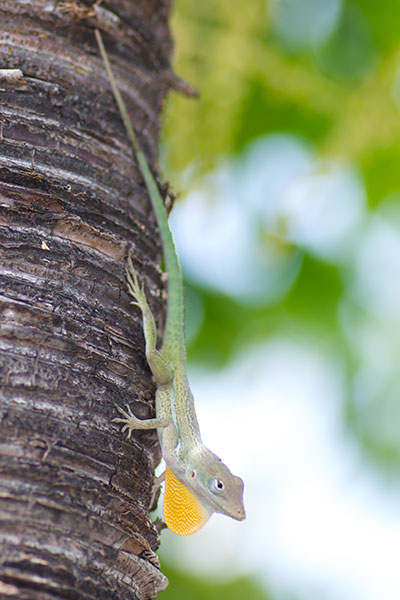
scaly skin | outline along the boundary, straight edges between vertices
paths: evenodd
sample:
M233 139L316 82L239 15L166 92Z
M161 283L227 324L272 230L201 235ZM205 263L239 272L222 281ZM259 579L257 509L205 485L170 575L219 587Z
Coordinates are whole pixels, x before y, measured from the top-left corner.
M132 303L140 308L143 316L143 327L146 345L146 357L157 384L156 401L156 418L143 420L136 418L129 409L119 409L124 417L113 420L123 424L122 431L128 431L128 438L135 429L157 429L164 459L166 463L166 489L164 499L164 517L169 529L180 535L188 535L199 530L215 511L239 520L244 520L243 489L244 485L242 479L233 475L217 456L202 443L192 395L187 376L184 324L184 307L182 275L172 235L169 227L167 213L157 185L138 142L136 135L114 77L102 40L100 32L95 30L96 38L122 119L132 144L147 188L150 196L160 231L168 279L168 295L167 318L161 350L156 349L157 331L156 324L145 295L144 288L140 286L131 258L128 257L127 277L129 290L134 299Z

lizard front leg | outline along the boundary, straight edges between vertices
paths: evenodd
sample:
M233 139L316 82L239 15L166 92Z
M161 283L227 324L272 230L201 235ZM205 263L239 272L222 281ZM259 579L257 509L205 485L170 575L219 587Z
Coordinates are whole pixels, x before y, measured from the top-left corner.
M165 471L157 477L156 476L153 485L151 499L149 505L149 512L150 512L156 509L157 505L157 495L162 485L162 484L165 480L166 475L166 471Z
M119 411L125 418L114 418L112 422L123 423L122 432L128 431L128 439L134 430L139 429L155 429L161 427L165 427L169 425L169 419L160 417L161 418L140 419L134 416L129 406L128 406L126 411L120 407L116 407Z
M172 378L172 370L163 356L156 348L157 334L157 330L155 320L147 301L143 286L139 285L137 275L132 262L131 256L129 254L128 261L127 277L129 292L135 300L132 304L139 307L143 316L143 328L146 345L146 357L157 384L162 385L167 384Z

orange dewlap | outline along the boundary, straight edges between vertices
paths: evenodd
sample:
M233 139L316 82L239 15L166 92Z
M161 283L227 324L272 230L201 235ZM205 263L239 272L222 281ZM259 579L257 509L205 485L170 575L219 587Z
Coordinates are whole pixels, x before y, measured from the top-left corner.
M208 520L209 514L203 506L192 493L181 481L177 479L173 472L167 467L166 469L164 502L163 503L163 514L165 522L170 530L178 535L185 536L190 535L200 530Z

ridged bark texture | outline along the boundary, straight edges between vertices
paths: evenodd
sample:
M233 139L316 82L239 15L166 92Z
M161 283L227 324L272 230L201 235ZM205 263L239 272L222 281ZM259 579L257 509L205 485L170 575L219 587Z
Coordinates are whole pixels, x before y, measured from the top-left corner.
M84 2L58 4L53 0L0 0L0 69L20 68L24 79L12 82L0 78L0 557L0 597L24 599L153 599L167 585L156 556L159 535L147 516L155 465L161 460L156 432L138 432L129 441L112 420L118 413L115 407L129 405L140 418L154 416L154 385L145 359L141 315L130 303L124 270L130 250L160 327L164 321L160 271L161 249L150 203L112 97L92 31L99 27L143 146L152 165L156 162L160 111L168 86L171 45L167 23L168 0L106 0L96 9Z

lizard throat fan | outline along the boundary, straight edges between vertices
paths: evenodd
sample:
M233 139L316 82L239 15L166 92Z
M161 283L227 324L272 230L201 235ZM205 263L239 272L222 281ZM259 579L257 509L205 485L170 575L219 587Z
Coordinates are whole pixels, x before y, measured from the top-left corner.
M165 522L170 530L177 535L187 536L197 532L205 525L210 515L206 509L185 485L179 480L175 476L171 469L167 468L164 500L163 505L163 514Z

